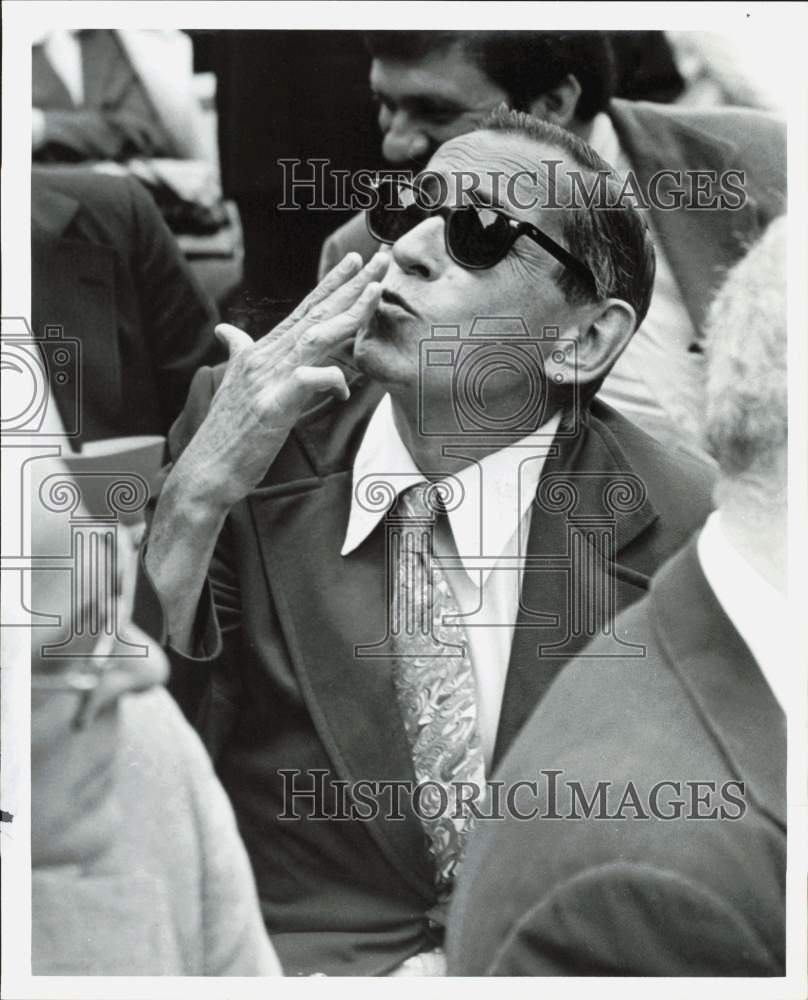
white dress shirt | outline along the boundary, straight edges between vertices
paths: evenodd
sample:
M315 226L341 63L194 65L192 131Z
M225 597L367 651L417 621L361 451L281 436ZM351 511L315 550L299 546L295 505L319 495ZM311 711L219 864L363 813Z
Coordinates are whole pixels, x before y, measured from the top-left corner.
M52 68L62 81L68 91L75 106L80 108L84 102L83 59L80 40L76 31L70 30L51 30L42 40L43 50Z
M754 568L732 543L723 529L721 511L715 511L708 518L697 542L698 557L706 579L727 616L747 646L782 708L786 711L791 699L791 671L794 667L794 648L791 644L787 599Z
M700 416L703 412L702 389L704 374L704 356L688 350L695 337L693 325L660 239L655 232L651 210L640 209L656 246L656 273L652 300L646 317L611 370L599 392L599 397L665 443L691 437L694 450L700 450ZM608 114L601 112L594 119L589 143L623 178L633 168L622 147Z
M491 763L507 673L523 572L518 560L525 555L534 498L541 472L561 416L557 414L533 435L489 455L453 475L463 486L463 500L435 525L434 552L436 560L458 557L461 565L443 567L462 613L470 617L464 621L477 688L478 725L487 769ZM353 474L354 491L342 555L351 554L369 535L385 515L385 511L370 511L357 501L357 486L366 476L388 484L395 496L427 477L418 469L395 427L391 398L386 394L372 416L355 459Z

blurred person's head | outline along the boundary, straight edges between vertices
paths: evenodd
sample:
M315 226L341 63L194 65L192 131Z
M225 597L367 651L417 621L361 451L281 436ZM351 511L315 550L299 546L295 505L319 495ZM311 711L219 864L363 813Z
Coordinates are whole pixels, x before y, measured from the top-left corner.
M434 412L453 403L444 390L445 370L423 363L420 348L437 328L456 327L459 344L471 345L477 319L488 317L518 317L542 354L543 368L538 374L528 365L519 340L501 346L508 362L485 371L485 409L499 419L521 398L528 407L530 394L545 393L541 409L546 416L569 409L570 398L585 401L593 396L647 311L654 280L654 248L643 219L634 207L626 204L610 209L570 205L571 174L580 174L589 180L600 171L609 172L608 165L576 135L525 114L499 109L473 131L445 142L431 159L422 179L444 180L449 202L438 212L410 212L410 224L405 227L401 210L377 210L381 221L404 229L392 245L392 260L382 284L382 298L372 322L357 337L353 355L359 367L403 401L420 392L418 407ZM458 255L485 244L490 233L504 233L501 251L482 266L458 262ZM457 180L473 169L481 181L473 196L456 192ZM448 212L457 209L470 221L463 236L453 237L458 225ZM547 207L551 185L559 207ZM553 247L534 238L537 232L553 241ZM459 353L452 362L457 373L463 362ZM556 338L543 338L548 327L556 330ZM558 166L551 172L545 167L549 161Z
M31 539L34 561L52 565L31 573L31 604L36 624L31 628L31 777L32 861L36 865L85 863L108 847L117 823L124 822L119 802L111 795L117 739L117 704L123 696L148 689L167 680L167 660L159 646L130 621L130 591L134 584L135 556L125 530L121 525L118 544L113 549L110 531L95 553L87 544L86 559L62 570L53 567L53 560L70 552L66 515L47 509L34 489L31 507ZM41 482L56 474L59 483L72 483L70 473L58 459L43 458L32 464ZM100 587L91 586L88 560L96 556ZM83 507L71 515L89 517Z
M759 571L777 586L784 587L786 563L787 495L787 352L786 297L786 216L775 219L759 242L730 270L709 312L707 346L708 355L706 444L719 465L720 473L715 497L727 529Z
M372 58L370 85L378 104L384 156L392 163L423 165L444 141L472 130L490 111L502 103L588 137L588 126L596 114L606 108L613 93L615 73L613 55L606 33L596 32L481 31L374 31L365 33Z

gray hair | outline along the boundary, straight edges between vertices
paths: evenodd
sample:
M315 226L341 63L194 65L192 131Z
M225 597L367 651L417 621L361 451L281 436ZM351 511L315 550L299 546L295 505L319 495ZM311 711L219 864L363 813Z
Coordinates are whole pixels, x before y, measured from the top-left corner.
M730 270L709 311L707 326L706 445L720 466L719 500L741 493L746 497L772 497L784 490L785 450L787 443L786 232L786 217L777 218L744 258Z

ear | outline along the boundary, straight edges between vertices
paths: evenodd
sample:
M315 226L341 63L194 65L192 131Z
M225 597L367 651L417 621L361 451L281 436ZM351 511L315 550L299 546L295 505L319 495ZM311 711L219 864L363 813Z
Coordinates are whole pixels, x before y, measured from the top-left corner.
M634 310L628 303L619 299L607 299L584 313L580 324L564 333L558 343L558 348L552 351L546 361L547 374L555 385L578 383L582 387L601 380L605 377L627 345L635 329L636 317Z
M574 119L575 119L578 101L582 91L580 83L573 74L568 74L555 88L540 95L530 104L529 111L535 117L558 125L569 130Z

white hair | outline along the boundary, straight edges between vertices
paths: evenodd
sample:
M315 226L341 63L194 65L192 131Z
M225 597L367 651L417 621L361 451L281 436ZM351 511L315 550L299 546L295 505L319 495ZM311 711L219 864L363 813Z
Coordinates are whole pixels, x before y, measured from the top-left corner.
M716 500L744 498L746 502L784 499L787 429L786 246L786 218L782 216L774 221L745 257L730 270L710 309L707 325L706 443L719 465L721 473Z

